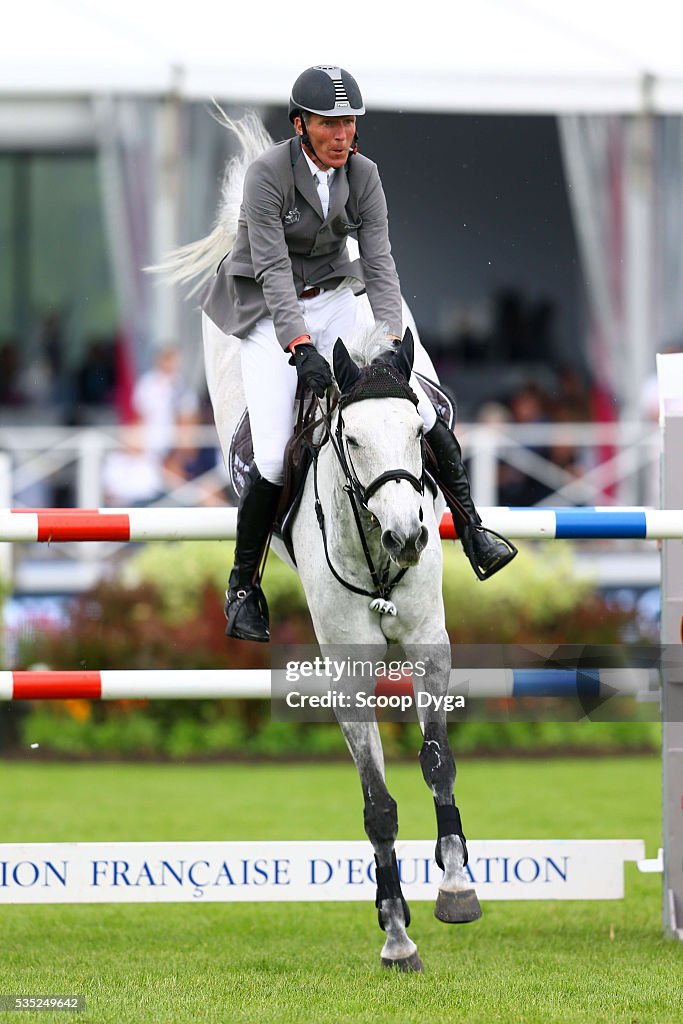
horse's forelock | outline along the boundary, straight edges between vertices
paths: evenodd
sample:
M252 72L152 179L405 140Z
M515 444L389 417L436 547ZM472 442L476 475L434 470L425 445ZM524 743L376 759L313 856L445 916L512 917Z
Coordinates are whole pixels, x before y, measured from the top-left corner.
M394 346L393 342L388 336L387 324L379 323L357 333L348 340L347 345L348 352L359 367L368 366L378 359L385 358L392 351Z

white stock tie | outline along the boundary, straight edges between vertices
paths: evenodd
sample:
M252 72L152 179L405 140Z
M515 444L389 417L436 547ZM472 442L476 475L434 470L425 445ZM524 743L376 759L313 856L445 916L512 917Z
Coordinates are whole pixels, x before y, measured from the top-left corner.
M316 172L317 184L317 188L322 207L323 214L323 218L326 219L328 214L330 198L328 172L320 170Z

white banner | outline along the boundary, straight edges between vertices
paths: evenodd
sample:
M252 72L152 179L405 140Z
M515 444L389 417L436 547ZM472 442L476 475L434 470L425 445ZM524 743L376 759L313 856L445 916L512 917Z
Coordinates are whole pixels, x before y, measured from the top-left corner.
M34 843L0 845L0 903L67 903L315 901L373 900L375 891L374 857L368 841L282 842L241 842ZM620 899L624 894L624 862L644 859L645 852L643 840L473 840L469 842L468 874L481 900ZM435 841L402 841L395 845L406 900L434 900L442 873L433 859Z

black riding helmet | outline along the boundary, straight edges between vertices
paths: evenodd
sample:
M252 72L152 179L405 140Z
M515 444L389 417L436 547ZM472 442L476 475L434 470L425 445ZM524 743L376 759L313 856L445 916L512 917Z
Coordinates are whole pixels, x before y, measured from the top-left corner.
M325 116L364 115L365 109L361 93L356 81L348 72L340 67L322 65L308 68L296 79L291 92L288 111L290 122L294 122L295 117L307 112ZM304 123L301 139L311 152L315 153ZM352 154L357 151L358 135L356 134L353 141Z
M325 116L342 116L346 114L361 115L365 113L361 92L354 78L342 68L324 65L308 68L297 78L293 86L289 102L289 118L292 123L302 110Z

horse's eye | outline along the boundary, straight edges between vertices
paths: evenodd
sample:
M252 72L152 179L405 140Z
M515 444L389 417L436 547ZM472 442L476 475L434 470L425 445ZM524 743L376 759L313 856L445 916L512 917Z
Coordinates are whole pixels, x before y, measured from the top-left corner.
M354 448L358 448L359 446L358 441L354 438L347 435L347 442L348 446Z

